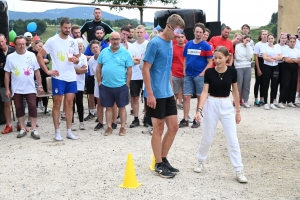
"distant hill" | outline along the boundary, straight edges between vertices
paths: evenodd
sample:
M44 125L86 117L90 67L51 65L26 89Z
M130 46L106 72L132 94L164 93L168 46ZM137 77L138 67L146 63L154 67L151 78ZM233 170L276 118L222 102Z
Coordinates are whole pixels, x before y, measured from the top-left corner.
M59 9L53 9L42 12L28 12L10 11L9 9L9 19L14 20L23 19L21 20L34 19L34 18L41 19L45 19L47 18L52 20L55 19L62 17L69 17L70 19L74 18L83 19L94 19L93 14L94 8L92 7L73 7L75 8ZM108 13L109 12L102 11L102 18L108 20L126 19L125 18L125 17ZM146 26L153 27L154 22L145 22Z

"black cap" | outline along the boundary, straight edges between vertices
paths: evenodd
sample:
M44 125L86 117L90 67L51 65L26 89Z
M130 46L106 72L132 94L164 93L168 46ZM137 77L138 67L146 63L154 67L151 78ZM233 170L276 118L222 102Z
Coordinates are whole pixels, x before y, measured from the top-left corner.
M105 32L104 28L102 26L98 26L95 28L95 32L98 30L103 30L101 31Z

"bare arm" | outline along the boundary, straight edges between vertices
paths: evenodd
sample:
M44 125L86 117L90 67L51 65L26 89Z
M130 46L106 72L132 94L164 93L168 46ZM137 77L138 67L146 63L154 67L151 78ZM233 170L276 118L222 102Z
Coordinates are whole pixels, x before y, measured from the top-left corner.
M45 73L49 75L48 72L49 71L44 61L44 56L47 54L45 50L43 49L41 49L37 55L37 60L39 64L39 65L45 72Z
M183 71L184 77L186 74L185 70L186 68L186 58L185 56L183 63Z
M288 57L284 57L284 62L289 63L296 63L293 61L294 60Z
M38 69L34 71L35 76L38 84L38 87L37 90L39 96L43 91L43 88L39 86L43 86L42 85L41 79L40 70Z
M200 74L200 76L204 76L205 72L208 68L211 68L212 64L212 58L208 58L207 61L208 62L205 68Z
M132 75L132 68L130 65L128 68L127 66L127 71L126 84L129 88L130 87L130 83Z
M234 102L239 102L239 98L238 87L237 83L233 83L232 86L232 92L234 100ZM240 105L239 103L235 103L236 113L236 123L239 124L241 120L240 109Z
M273 56L270 58L277 60L278 61L282 60L282 54L278 54L277 56Z
M102 64L98 63L96 70L96 75L98 83L98 85L99 87L102 81L101 78L102 68Z
M276 60L272 58L267 56L266 53L262 53L263 59L270 62L275 62Z
M5 91L6 89L5 95L6 93L7 98L11 98L11 93L9 87L10 77L11 73L6 71L5 72L5 81L4 79L5 83Z
M154 96L151 84L150 71L152 64L148 62L144 61L143 69L142 70L143 78L146 90L148 95L147 100L147 105L152 108L155 109L156 107L156 100Z

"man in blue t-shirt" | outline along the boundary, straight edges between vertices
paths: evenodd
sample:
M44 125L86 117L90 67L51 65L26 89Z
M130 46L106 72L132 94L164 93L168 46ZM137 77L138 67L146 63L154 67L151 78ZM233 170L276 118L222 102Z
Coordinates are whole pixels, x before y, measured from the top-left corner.
M201 23L196 23L194 26L194 40L190 40L185 46L183 54L185 58L184 63L184 79L183 94L184 98L183 102L184 118L180 122L179 126L180 128L184 127L188 127L188 116L190 108L190 100L193 95L196 89L197 100L199 102L202 91L204 84L204 74L206 69L212 67L212 60L213 56L211 47L206 41L202 40L203 33L205 32L205 26ZM193 123L192 128L197 128L201 125L194 119Z
M121 39L120 34L116 32L112 32L110 36L111 45L103 50L100 54L97 60L98 64L96 72L97 79L99 87L99 94L101 101L101 106L106 107L106 120L107 128L104 134L106 136L112 134L112 125L113 107L115 103L119 109L120 116L121 120L121 127L119 133L120 136L126 136L126 131L125 127L126 123L126 117L127 115L125 107L129 102L129 87L132 74L132 67L134 64L130 52L120 45L120 41Z
M155 170L161 177L168 178L173 178L179 170L171 166L166 158L169 150L173 142L178 129L177 118L177 108L171 84L172 80L171 72L172 60L172 41L176 35L178 35L182 33L185 26L183 19L177 14L172 14L167 20L166 26L163 32L159 35L155 37L148 43L144 58L144 63L142 72L145 85L145 90L144 95L146 99L147 111L147 116L151 117L153 126L153 132L151 144L156 161ZM164 123L166 123L168 129L162 140L162 137L164 127Z

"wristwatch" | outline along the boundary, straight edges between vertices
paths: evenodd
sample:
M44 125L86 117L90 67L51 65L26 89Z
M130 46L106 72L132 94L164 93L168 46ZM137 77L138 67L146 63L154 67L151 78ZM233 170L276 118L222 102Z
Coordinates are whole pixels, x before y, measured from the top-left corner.
M37 87L39 88L43 88L43 86L41 85L39 86Z

